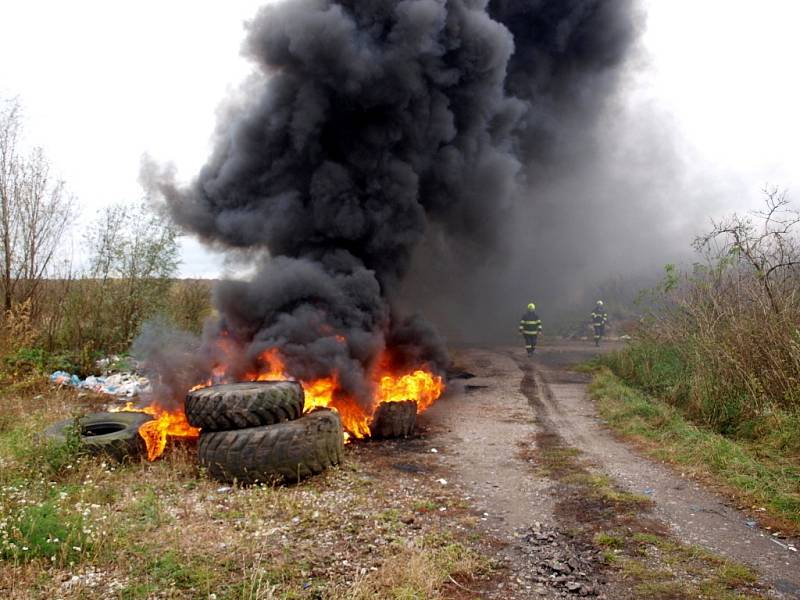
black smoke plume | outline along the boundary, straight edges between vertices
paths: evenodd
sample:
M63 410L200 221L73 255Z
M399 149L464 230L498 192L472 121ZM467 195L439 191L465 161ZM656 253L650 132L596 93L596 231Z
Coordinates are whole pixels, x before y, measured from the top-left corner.
M537 169L543 163L570 162L564 154L574 142L576 129L591 127L618 83L622 66L639 34L639 21L634 0L490 0L489 9L490 16L506 26L514 37L515 49L508 66L506 88L511 95L526 101L527 112L515 133L519 155L526 167ZM580 145L585 146L590 138L584 135Z
M566 116L598 109L603 97L584 97L585 83L619 65L633 36L628 1L587 1L371 0L289 0L264 7L248 25L243 52L258 68L246 87L246 99L227 111L218 126L213 154L191 185L181 188L163 174L157 183L177 224L212 245L269 252L252 281L224 281L215 289L214 302L221 316L205 331L206 347L221 337L237 348L238 368L244 373L265 349L278 348L293 375L304 380L339 373L343 390L368 405L371 391L368 374L386 350L395 367L426 365L442 371L447 361L443 341L420 315L402 313L395 302L416 248L433 230L453 248L467 247L491 255L519 198L525 177L535 176L527 162L549 158ZM436 263L436 253L421 257L423 262ZM602 85L593 92L608 93Z

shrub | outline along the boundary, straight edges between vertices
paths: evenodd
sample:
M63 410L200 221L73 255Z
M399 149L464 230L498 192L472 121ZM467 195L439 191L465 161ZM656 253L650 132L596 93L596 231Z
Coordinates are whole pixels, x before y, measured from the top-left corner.
M733 216L716 224L712 232L696 240L696 248L704 254L705 261L685 273L668 265L665 278L650 294L653 309L637 328L635 342L622 352L605 360L614 371L631 383L678 406L694 420L723 434L749 436L769 435L776 440L786 437L775 434L775 428L800 421L800 293L800 252L795 230L800 224L800 214L790 210L785 196L772 191L767 195L766 209L747 218Z

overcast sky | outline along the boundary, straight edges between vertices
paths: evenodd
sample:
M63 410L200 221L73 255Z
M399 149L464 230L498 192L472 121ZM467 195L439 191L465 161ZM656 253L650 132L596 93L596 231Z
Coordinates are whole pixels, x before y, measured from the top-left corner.
M218 103L248 74L250 67L239 55L244 23L264 0L195 1L3 0L0 4L0 97L17 96L24 107L27 142L42 147L81 204L82 222L89 221L105 203L136 200L143 194L137 182L141 154L147 153L159 161L176 164L180 178L189 179L205 161ZM800 54L800 3L795 0L651 0L645 3L648 26L643 40L646 51L626 99L631 108L651 104L664 116L664 128L675 128L696 169L739 181L742 192L730 198L730 209L757 205L760 188L768 183L782 185L797 201L800 184L800 87L796 62ZM222 261L186 237L182 242L182 276L218 276Z

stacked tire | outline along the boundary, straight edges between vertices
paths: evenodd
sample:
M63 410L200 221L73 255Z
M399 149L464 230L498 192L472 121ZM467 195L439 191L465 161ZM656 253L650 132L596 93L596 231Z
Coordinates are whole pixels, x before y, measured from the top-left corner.
M407 400L395 402L386 402L379 404L373 416L370 426L371 436L376 439L407 437L412 433L416 423L417 404L412 401Z
M292 482L321 472L329 467L340 463L343 458L343 431L338 413L329 409L318 409L303 415L304 395L301 385L290 381L271 381L225 384L202 388L189 393L186 398L185 411L188 422L201 430L198 446L199 461L211 477L220 481L245 483Z

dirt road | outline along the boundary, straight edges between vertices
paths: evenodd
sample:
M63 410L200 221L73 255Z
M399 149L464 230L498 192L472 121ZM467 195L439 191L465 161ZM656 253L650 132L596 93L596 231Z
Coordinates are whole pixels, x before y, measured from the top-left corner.
M642 597L642 589L657 590L652 597L686 598L686 589L706 589L710 585L733 585L736 592L775 598L800 598L800 557L789 546L799 547L795 540L775 540L723 499L665 466L641 457L606 431L586 393L588 378L569 369L594 355L595 348L586 344L566 343L542 347L531 362L520 348L474 349L457 352L457 363L476 377L452 384L447 395L419 419L427 440L441 465L480 514L487 532L496 539L500 555L507 564L512 576L491 593L492 597L508 598L584 596L614 598ZM654 569L652 577L636 559L623 563L626 568L609 568L610 554L599 551L597 541L623 556L631 540L637 540L633 555L648 554L646 567ZM733 571L715 556L746 564L759 573L759 582L749 584L744 577L725 576ZM709 554L686 550L690 545L708 549ZM709 579L707 571L719 568L722 574ZM604 531L627 532L618 539ZM638 576L638 593L632 588Z

